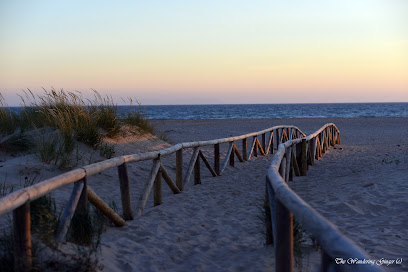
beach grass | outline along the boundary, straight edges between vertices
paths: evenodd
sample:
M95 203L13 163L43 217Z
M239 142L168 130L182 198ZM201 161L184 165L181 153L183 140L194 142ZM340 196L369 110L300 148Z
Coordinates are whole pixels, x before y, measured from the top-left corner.
M99 266L98 254L100 249L100 241L102 233L105 230L108 220L100 211L93 207L85 214L75 213L70 225L67 237L67 241L71 243L74 250L70 253L65 253L58 249L60 245L55 241L54 236L59 224L61 213L57 208L54 197L47 195L30 202L31 226L31 230L33 234L32 245L32 267L31 271L58 271L96 271ZM10 223L8 229L4 229L2 235L0 235L0 267L5 271L14 271L14 245L12 228ZM35 184L41 180L39 177L25 177L24 182L24 187L28 187ZM7 187L4 182L0 187L1 196L13 192L14 187ZM110 205L116 210L116 205L113 201ZM52 249L52 253L42 254L48 251L48 249Z
M93 99L85 99L81 92L70 92L53 89L49 90L43 89L43 94L36 96L31 90L23 91L21 97L21 111L15 111L11 110L0 92L0 135L3 139L0 143L0 148L4 151L27 151L31 145L36 147L36 153L43 162L56 164L61 168L67 167L70 163L70 157L77 146L77 142L81 142L95 149L101 149L99 154L110 159L115 153L113 148L103 142L104 137L114 137L121 134L122 128L131 126L132 130L141 133L153 133L154 129L147 117L143 113L141 104L134 99L129 98L130 110L123 116L119 116L118 107L111 96L103 96L93 89ZM30 144L24 132L36 130L35 143ZM5 141L8 136L10 140Z

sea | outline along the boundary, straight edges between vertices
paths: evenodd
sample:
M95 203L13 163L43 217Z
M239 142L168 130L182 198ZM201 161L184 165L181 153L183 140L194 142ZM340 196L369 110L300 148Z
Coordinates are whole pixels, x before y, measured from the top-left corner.
M141 106L141 110L148 118L153 120L168 119L255 119L278 118L328 118L332 117L355 118L390 117L408 117L408 103L320 103L318 104L224 104L202 105L151 105ZM123 114L130 110L130 106L119 106L118 109L119 114Z
M408 117L408 102L402 103L333 103L299 104L222 104L200 105L154 105L128 106L117 106L118 113L119 117L124 115L131 110L136 111L140 110L148 119L155 120L178 119L182 120L189 119L256 119L279 118L328 118L332 117L355 118L394 117ZM11 107L10 109L16 111L21 110L21 107Z

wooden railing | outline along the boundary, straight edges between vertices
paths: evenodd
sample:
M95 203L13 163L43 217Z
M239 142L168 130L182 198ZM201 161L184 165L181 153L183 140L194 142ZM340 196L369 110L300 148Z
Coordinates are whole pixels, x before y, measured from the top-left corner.
M321 266L320 271L382 271L377 265L359 264L352 265L336 264L336 258L346 260L372 260L361 249L345 236L331 223L310 206L288 187L287 182L293 180L293 173L297 176L305 176L309 166L314 164L314 160L319 159L330 147L340 143L340 132L334 124L330 123L325 125L314 133L301 139L295 139L287 141L279 145L266 175L266 197L270 204L266 223L267 229L267 245L273 242L275 250L276 272L286 272L293 271L293 217L321 244L322 248Z
M18 190L0 199L0 216L12 211L13 216L15 271L28 271L31 266L30 202L50 193L66 185L75 183L69 200L63 212L55 237L57 241L64 241L74 212L87 213L88 200L117 226L123 226L126 220L132 220L135 212L138 216L142 215L152 187L154 191L154 206L162 204L162 193L161 178L163 178L174 194L180 193L188 184L194 172L194 184L201 184L200 158L209 170L212 176L220 176L229 165L234 166L236 156L240 162L244 162L259 154L266 155L275 151L282 142L305 136L296 126L276 126L265 130L240 136L214 140L193 142L177 144L167 149L152 152L122 156L89 165L43 181L29 187ZM106 204L87 184L87 178L100 173L105 170L117 167L119 177L123 217L119 215ZM153 165L133 213L129 185L128 168L127 164L147 160L153 160ZM175 183L161 162L163 158L176 152L176 176ZM187 170L183 173L183 153L184 149L194 149ZM201 149L213 145L214 157L213 167L208 161ZM228 144L228 152L221 162L220 144ZM236 141L242 141L242 155L236 145ZM247 140L253 138L249 150Z

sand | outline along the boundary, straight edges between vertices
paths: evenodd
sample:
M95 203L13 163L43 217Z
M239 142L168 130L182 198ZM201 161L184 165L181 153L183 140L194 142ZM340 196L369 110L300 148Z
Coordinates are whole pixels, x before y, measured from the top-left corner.
M312 133L326 123L334 122L341 132L342 143L329 151L309 171L307 177L297 177L289 184L300 196L331 221L343 232L376 260L404 260L400 265L381 266L387 271L408 271L408 237L407 233L408 221L408 118L364 118L360 119L333 118L325 119L170 120L152 121L158 130L166 133L169 142L173 144L182 142L213 139L240 135L278 125L296 125L306 134ZM235 164L235 168L228 167L222 176L213 178L202 163L202 184L193 186L191 181L187 189L180 194L174 196L164 182L163 204L154 208L151 195L143 215L127 222L124 228L110 228L102 235L100 261L103 271L274 271L274 250L264 245L260 207L264 194L265 174L271 159L271 155L259 157L248 162ZM53 166L42 167L32 157L16 158L3 157L0 167L0 175L8 174L7 179L9 183L37 171L45 178L59 173ZM119 186L116 168L88 179L90 186L107 202L114 200L120 208ZM118 141L118 155L161 149L169 145L157 139L136 139L129 142L122 140ZM129 164L132 202L136 204L152 163L148 162ZM297 271L315 271L319 261L318 252L313 251L308 240L303 249L303 260L297 264ZM66 200L72 187L68 187L53 193L61 206ZM162 158L167 171L174 177L175 156ZM184 153L184 169L186 169L191 155L191 150ZM203 151L211 162L212 148ZM221 154L226 154L228 146L221 146Z

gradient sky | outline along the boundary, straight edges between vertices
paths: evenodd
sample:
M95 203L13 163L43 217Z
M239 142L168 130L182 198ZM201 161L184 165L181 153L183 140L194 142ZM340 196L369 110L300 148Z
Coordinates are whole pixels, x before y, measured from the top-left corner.
M58 1L0 0L0 91L11 105L19 102L15 92L28 88L40 92L42 87L86 92L93 88L103 93L111 93L117 97L135 97L143 104L265 103L356 102L408 102L408 0L337 0L247 1L241 0L209 1Z

